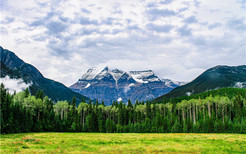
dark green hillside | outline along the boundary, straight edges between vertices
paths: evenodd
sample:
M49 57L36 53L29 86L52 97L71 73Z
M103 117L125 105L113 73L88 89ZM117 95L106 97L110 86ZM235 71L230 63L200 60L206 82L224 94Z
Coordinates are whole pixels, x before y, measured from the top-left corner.
M1 61L0 65L1 63L0 67L1 66L0 72L0 76L1 78L7 76L9 76L11 78L21 78L21 76L19 72L14 70L12 70L5 65L1 60L0 63Z
M167 99L172 98L184 96L186 96L188 93L195 94L207 91L221 88L226 87L237 87L242 86L239 88L246 88L246 65L242 65L240 66L217 66L209 69L203 73L194 80L191 82L185 85L178 87L174 89L168 93L155 99L154 101L162 101L165 96Z
M32 83L32 85L30 88L31 93L34 94L39 90L43 90L44 94L56 102L56 101L61 100L71 100L73 96L75 96L78 104L83 96L85 100L90 100L86 97L81 95L81 94L74 92L68 88L64 85L60 83L46 78L33 66L24 62L24 61L19 58L12 52L7 50L0 47L1 59L1 69L0 74L1 72L1 77L9 76L11 78L19 78L23 79L26 83Z
M218 89L204 92L196 94L195 94L188 96L184 96L173 98L168 99L164 97L162 101L157 101L152 103L158 104L161 103L168 103L166 102L176 103L181 102L183 100L200 99L205 99L206 97L213 96L211 97L220 96L225 96L231 99L235 96L237 95L241 95L242 97L246 98L246 89L238 88L220 88L222 89Z

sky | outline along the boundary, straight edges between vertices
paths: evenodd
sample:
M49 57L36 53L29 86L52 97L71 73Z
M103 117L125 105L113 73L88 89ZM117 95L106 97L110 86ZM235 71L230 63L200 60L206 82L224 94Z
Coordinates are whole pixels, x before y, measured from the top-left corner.
M127 71L134 70L153 70L159 78L166 78L178 81L191 81L196 77L207 69L217 65L230 65L230 66L246 64L246 4L245 0L133 0L116 1L112 0L5 0L1 0L0 41L0 45L4 48L14 52L20 58L33 65L46 77L63 83L68 87L77 81L89 68L96 66L107 66L120 69Z

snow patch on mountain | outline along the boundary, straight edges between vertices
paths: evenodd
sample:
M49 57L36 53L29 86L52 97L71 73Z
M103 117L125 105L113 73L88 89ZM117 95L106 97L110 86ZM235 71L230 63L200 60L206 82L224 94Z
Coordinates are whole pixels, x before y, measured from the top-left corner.
M129 87L136 86L134 85L136 84L132 83L128 85Z
M89 82L84 88L86 89L87 88L91 86L91 84Z
M180 82L174 81L167 79L160 80L154 73L152 70L138 71L130 71L129 73L118 69L114 69L112 70L107 67L92 67L82 76L80 80L88 80L86 81L93 80L100 80L106 76L108 76L112 75L113 79L116 81L116 85L119 79L123 79L128 78L126 79L132 78L137 82L139 83L146 84L150 82L161 82L161 81L165 83L167 87L175 88L173 87L176 85L181 85L185 84L184 82ZM133 86L134 85L129 85L129 87Z
M132 76L135 81L142 83L154 82L155 81L159 79L157 78L158 79L154 78L150 78L150 79L147 78L154 75L153 71L149 70L146 71L130 71L130 75Z
M100 80L105 77L105 76L111 74L109 73L109 69L110 68L106 67L102 70L101 71L98 75L96 75L94 79Z
M105 67L93 67L89 69L81 78L83 80L91 80L95 78L103 69Z
M123 71L117 69L113 69L115 70L110 71L111 74L115 80L116 81L118 81L120 78L124 73Z

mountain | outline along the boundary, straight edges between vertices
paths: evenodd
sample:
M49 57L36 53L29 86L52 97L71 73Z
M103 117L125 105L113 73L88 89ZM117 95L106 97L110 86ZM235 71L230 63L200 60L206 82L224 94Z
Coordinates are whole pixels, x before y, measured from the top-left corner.
M167 99L177 97L204 92L209 90L220 89L218 88L229 87L242 88L246 88L246 65L242 65L240 66L218 66L211 68L207 70L191 82L185 85L178 87L174 89L168 93L154 100L155 101L162 101L165 96Z
M11 78L18 79L22 79L25 83L32 84L29 88L31 93L34 94L38 91L42 89L45 95L46 95L54 101L63 100L71 100L73 96L75 96L77 101L75 102L79 103L80 102L82 97L84 97L84 99L88 100L88 98L78 93L74 92L61 83L52 80L44 77L35 67L31 65L26 63L18 57L12 52L8 50L4 49L0 46L1 64L1 71L0 69L1 78L8 76Z
M108 105L112 103L112 101L116 100L121 101L121 100L125 102L129 99L135 102L135 100L143 101L152 99L162 95L168 92L174 88L179 86L182 83L175 82L171 82L173 81L167 79L161 80L155 75L153 71L149 70L143 71L133 71L127 72L117 69L111 69L107 67L93 67L88 70L76 83L70 86L72 90L93 99L98 99L99 101L103 101Z

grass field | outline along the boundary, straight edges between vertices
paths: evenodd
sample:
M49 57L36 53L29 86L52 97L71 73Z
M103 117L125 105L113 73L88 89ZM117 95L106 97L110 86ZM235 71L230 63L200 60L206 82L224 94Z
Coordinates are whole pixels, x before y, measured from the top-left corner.
M163 152L172 153L246 153L246 134L182 134L184 133L176 134L140 134L128 133L118 134L88 133L23 133L21 134L15 134L1 135L1 153L71 153L165 153Z

